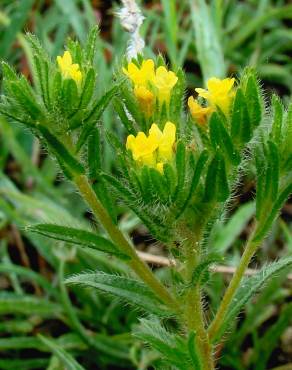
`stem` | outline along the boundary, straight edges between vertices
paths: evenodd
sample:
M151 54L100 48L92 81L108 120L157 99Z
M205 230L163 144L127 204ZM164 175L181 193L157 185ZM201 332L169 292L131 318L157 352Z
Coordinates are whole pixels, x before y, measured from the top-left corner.
M198 352L202 367L200 368L203 370L212 370L215 368L213 359L212 350L209 339L207 331L205 328L205 323L203 309L203 303L201 299L201 295L199 286L197 286L191 290L187 296L186 318L189 331L194 331L196 334L196 344L198 348Z
M194 331L196 334L196 342L197 350L201 363L201 370L212 370L215 368L213 359L212 350L209 339L207 331L205 327L204 311L203 306L199 283L192 287L189 291L186 297L186 301L185 318L189 332ZM193 271L198 262L198 249L199 243L195 241L196 249L191 245L185 245L186 261L186 275L187 281L191 281ZM198 237L195 239L198 240Z
M261 240L254 240L254 235L256 234L257 226L255 226L254 230L251 234L248 240L243 254L240 261L239 265L236 270L233 276L222 300L218 310L214 319L208 330L210 339L213 340L220 329L223 322L228 309L244 275L245 271L258 247L261 243Z
M83 175L78 175L73 180L78 188L83 197L92 210L96 218L101 224L112 240L122 251L131 257L131 259L128 263L133 270L156 294L164 303L173 309L179 310L179 305L176 301L164 286L154 275L148 266L140 259L132 245L128 241L120 230L113 222L108 213L98 199L95 193L89 183L87 177Z

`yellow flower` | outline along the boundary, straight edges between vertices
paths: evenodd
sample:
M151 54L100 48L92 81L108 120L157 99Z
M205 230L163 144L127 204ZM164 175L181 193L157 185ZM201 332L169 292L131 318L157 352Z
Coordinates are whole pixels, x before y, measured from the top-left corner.
M163 66L161 66L157 68L154 81L153 82L154 86L158 89L159 99L161 104L164 102L169 103L171 91L176 84L178 80L178 78L174 72L170 71L169 71Z
M149 131L149 135L147 137L144 132L139 132L136 137L133 135L128 135L126 143L126 148L132 152L133 158L137 162L142 165L146 165L151 167L155 167L159 172L163 173L163 165L172 159L174 154L174 146L176 137L176 126L171 122L167 122L162 132L157 125L153 123Z
M133 159L145 165L154 166L156 162L155 153L156 149L158 148L159 142L158 138L155 134L151 134L147 137L144 132L139 132L136 137L133 135L129 135L127 139L126 146L127 149L132 151Z
M153 111L153 107L155 98L152 92L145 87L143 86L136 86L134 89L134 93L139 103L141 109L145 114L148 117L152 115Z
M176 136L176 127L172 122L168 121L165 125L162 133L158 126L154 123L151 127L149 131L149 135L150 134L156 135L159 141L158 153L159 159L165 162L166 161L170 161L172 158L174 153L173 148L175 142Z
M228 115L229 113L231 102L234 96L234 92L233 88L235 80L234 78L228 78L221 80L217 78L213 77L208 80L207 85L208 90L203 89L199 88L195 89L198 94L209 102L210 106L214 108L218 107L222 110L225 115Z
M63 55L63 57L59 56L57 56L57 62L62 74L65 79L70 78L74 80L78 84L81 82L82 78L82 74L80 70L79 64L72 64L72 57L69 51L65 51Z
M197 100L195 100L191 95L188 99L188 104L192 117L200 124L205 124L208 116L212 111L213 109L210 107L203 107L199 104Z
M150 59L143 61L141 66L139 69L136 64L132 63L132 62L128 64L128 68L127 69L123 68L123 72L131 79L135 86L142 86L147 87L149 81L153 81L154 77L154 61Z
M157 162L156 168L162 175L164 171L164 163L160 162L158 164Z

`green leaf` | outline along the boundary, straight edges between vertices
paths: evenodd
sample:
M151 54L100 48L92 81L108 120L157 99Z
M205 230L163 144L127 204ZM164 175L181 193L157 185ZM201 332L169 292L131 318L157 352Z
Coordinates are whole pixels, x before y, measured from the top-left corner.
M68 370L86 370L79 364L78 364L76 360L67 352L54 341L43 336L39 334L38 337L43 344L45 344L59 359L66 368Z
M198 58L203 74L205 84L208 79L214 76L220 78L224 78L226 75L226 66L224 60L224 56L219 37L219 35L216 29L210 14L210 10L205 0L189 0L191 11L191 18L195 33L195 42L198 55Z
M89 104L91 100L94 93L96 82L96 74L94 69L90 68L87 72L85 78L83 89L80 98L79 109L85 109Z
M180 204L181 201L184 193L185 188L184 187L186 179L186 150L185 145L181 140L177 145L176 160L177 182L177 184L175 192L173 197L173 201L179 204Z
M259 220L261 217L262 213L264 209L265 193L265 185L266 169L266 165L265 156L264 156L262 147L256 147L255 152L255 156L256 172L257 176L256 195L256 218Z
M247 104L245 97L241 88L238 86L236 93L233 105L232 113L231 118L231 135L232 139L237 143L246 143L251 139L252 135L252 131Z
M224 333L228 328L234 321L236 317L242 308L248 301L251 297L259 291L269 279L273 277L275 278L282 270L287 269L292 265L292 256L280 259L276 262L274 262L269 265L265 266L255 275L251 277L247 277L243 279L238 290L233 299L225 316L223 325L217 335L214 339L214 342L218 342Z
M204 202L211 202L212 200L216 200L220 202L224 201L228 198L229 194L229 188L226 171L225 162L220 154L216 153L216 154L212 160L209 165L206 180L205 193Z
M188 194L184 203L177 213L176 218L179 218L180 216L184 211L187 207L193 196L198 185L205 165L208 159L208 154L206 150L204 150L200 155L197 161L196 165L192 179Z
M49 361L49 359L45 358L41 358L25 359L21 358L23 359L0 359L0 368L3 370L11 370L20 369L24 370L41 369L46 369Z
M65 112L68 117L76 107L78 102L78 91L76 82L72 79L68 79L64 79L61 93L62 99L62 107Z
M164 175L160 173L155 169L150 167L149 172L150 180L152 184L152 187L157 195L159 200L166 204L169 199L169 195L165 180Z
M96 51L97 41L99 30L98 26L94 26L89 33L87 38L86 43L84 50L84 56L87 63L91 65L93 64L94 59Z
M278 149L277 145L273 142L272 141L268 141L268 148L269 152L268 161L268 168L269 168L271 172L270 198L273 202L277 199L278 193L279 184L280 170L279 162L280 162ZM268 188L265 190L268 191Z
M168 332L159 322L159 321L154 319L141 319L140 321L141 325L134 330L134 336L143 341L149 343L151 347L158 351L163 357L164 359L177 369L181 370L185 370L190 368L190 364L191 360L188 354L188 350L186 344L177 336L173 333Z
M34 66L36 73L36 81L35 81L37 88L38 86L45 106L48 108L50 107L50 94L49 85L50 87L49 80L49 65L47 61L47 60L40 56L34 55L33 59L34 61Z
M173 195L174 192L176 187L176 174L172 165L168 163L165 163L163 169L164 169L164 173L167 184L167 188L169 189L169 194Z
M0 314L3 315L11 314L26 315L37 315L48 318L53 317L58 317L62 314L63 310L59 304L53 303L44 298L37 298L33 296L26 294L26 296L3 292L0 295Z
M205 272L208 271L209 268L211 264L217 263L222 261L222 257L218 255L212 254L208 256L205 259L197 265L192 274L192 276L190 286L192 287L196 285L201 281L204 276Z
M263 221L261 226L256 234L253 239L255 241L260 241L267 234L276 218L279 212L287 199L292 192L292 184L289 184L282 190L274 204L272 208L268 214L266 219Z
M45 127L41 125L36 126L47 142L50 149L56 156L59 161L60 165L63 166L68 167L69 171L73 174L83 174L85 171L81 163L80 163L73 157L62 143Z
M192 362L193 365L196 370L201 370L202 368L200 359L198 354L196 350L196 346L195 341L196 336L195 332L191 331L189 334L188 343L188 348L189 352Z
M84 273L73 276L66 279L66 283L69 284L80 285L84 287L90 287L95 288L103 292L111 294L131 304L136 305L145 310L158 315L169 315L169 313L160 301L144 283L122 276L109 274L101 272L95 272L93 273Z
M233 145L232 140L223 124L221 117L218 113L213 113L210 120L209 124L210 130L210 138L213 145L215 152L220 148L225 155L228 159L233 165L238 165L240 162L240 156L239 154Z
M96 180L97 177L101 169L101 146L100 133L99 128L94 128L88 140L88 150L87 157L88 171L90 180Z
M260 123L262 118L262 104L263 106L261 94L258 81L257 80L253 71L249 71L248 77L245 88L245 96L251 124L253 128L257 127Z
M135 130L133 122L131 121L126 112L122 103L119 99L114 99L113 104L114 108L120 119L125 128L129 134L136 134L136 130Z
M273 120L271 136L272 139L276 144L281 145L282 137L282 128L284 112L284 108L280 100L280 98L275 95L274 94L272 98L273 116Z
M54 239L59 240L65 241L69 243L84 246L117 256L124 259L129 259L130 257L123 253L119 251L118 247L108 240L103 237L96 235L91 232L79 229L52 224L38 224L26 227L28 231L37 233Z

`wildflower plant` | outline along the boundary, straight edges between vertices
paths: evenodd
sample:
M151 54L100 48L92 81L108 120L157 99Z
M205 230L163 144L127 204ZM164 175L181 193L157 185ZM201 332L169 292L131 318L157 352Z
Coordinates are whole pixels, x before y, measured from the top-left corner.
M247 68L238 79L228 78L221 80L215 77L209 79L206 89L196 88L197 97L190 97L185 105L185 76L181 69L171 71L160 56L155 60L145 60L140 56L118 67L115 73L112 87L100 97L93 60L95 56L96 28L89 35L86 46L81 48L79 43L69 40L66 52L55 61L49 58L34 36L28 35L27 39L34 51L33 65L35 80L31 83L23 76L18 76L9 65L2 63L4 92L1 98L0 112L14 124L18 122L32 130L58 162L63 173L75 186L102 227L104 233L74 228L70 225L44 224L30 225L31 231L86 248L93 248L119 259L135 273L136 277L94 272L80 274L67 279L67 283L91 287L115 295L122 300L139 308L145 314L134 334L161 354L161 369L214 369L216 360L215 349L247 300L263 286L266 280L292 264L290 255L264 268L257 275L246 278L244 273L254 255L269 232L281 208L292 191L292 104L286 110L278 97L272 97L271 107L267 105L254 71ZM210 266L225 258L212 247L212 237L217 223L227 217L228 207L250 163L254 169L256 184L256 217L241 260L216 312L209 312L205 299L205 287L211 277ZM118 227L118 211L117 202L121 202L136 214L149 230L153 238L164 243L175 262L170 268L171 276L167 284L163 283L139 257L131 241ZM102 115L108 104L113 104L120 123L124 127L125 137L120 139L114 132L106 132L102 127ZM116 153L115 175L106 172L103 166L102 149L104 134Z

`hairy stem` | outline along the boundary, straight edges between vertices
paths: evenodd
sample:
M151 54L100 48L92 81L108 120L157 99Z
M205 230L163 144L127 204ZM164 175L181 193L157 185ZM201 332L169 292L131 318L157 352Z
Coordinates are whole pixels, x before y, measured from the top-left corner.
M179 310L179 306L176 301L164 286L154 275L148 266L140 259L132 245L128 241L120 230L113 222L108 213L98 199L95 193L90 185L86 176L82 175L75 177L73 180L85 200L92 210L95 216L113 241L122 251L132 258L128 263L133 270L156 294L164 303L173 309Z
M201 370L211 370L215 369L212 352L212 347L210 343L207 331L205 327L205 324L203 308L203 302L202 302L200 289L199 287L195 287L188 293L187 298L186 317L188 329L190 331L194 331L196 334L196 342L197 350L201 363Z
M254 236L256 233L257 227L256 225L253 232L250 236L247 242L244 252L242 256L239 264L233 276L222 300L218 310L214 319L208 330L210 340L214 339L220 329L223 322L228 309L237 290L243 277L246 270L254 254L261 243L261 240L254 240Z
M201 370L214 370L214 364L212 350L207 331L205 327L205 323L203 303L199 284L197 284L193 287L191 287L187 294L186 298L185 319L187 326L189 332L194 331L196 334L196 347L201 363ZM198 262L199 248L199 242L195 240L195 248L191 245L185 245L186 261L186 275L187 281L191 281L192 276L194 269Z

